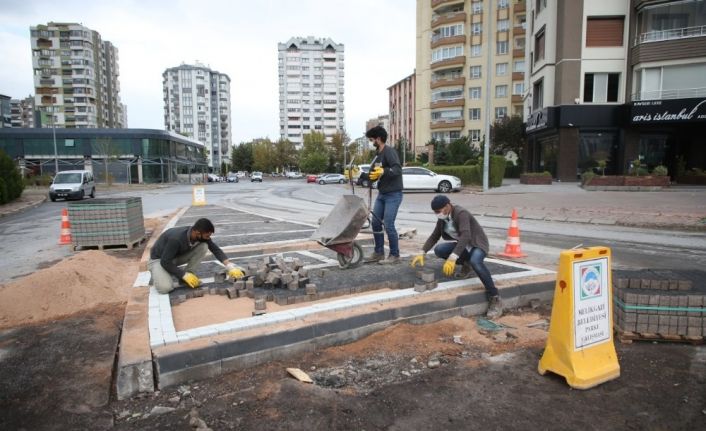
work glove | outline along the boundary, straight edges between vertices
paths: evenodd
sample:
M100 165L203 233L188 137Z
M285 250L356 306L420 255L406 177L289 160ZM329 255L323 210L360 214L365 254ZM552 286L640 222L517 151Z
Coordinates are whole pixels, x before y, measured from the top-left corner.
M456 261L459 257L457 255L452 253L446 261L443 266L442 270L445 276L449 277L453 275L455 271Z
M425 254L422 250L421 252L413 257L410 264L412 268L416 267L418 263L420 265L419 266L423 267L425 263L424 260Z
M192 273L188 272L186 272L182 278L187 285L192 288L196 288L200 285L201 281L200 280L197 276Z
M239 268L230 262L227 266L228 272L228 276L232 279L236 280L244 277L244 272Z
M369 174L368 175L370 181L376 181L384 174L384 170L383 168L378 166L370 170Z

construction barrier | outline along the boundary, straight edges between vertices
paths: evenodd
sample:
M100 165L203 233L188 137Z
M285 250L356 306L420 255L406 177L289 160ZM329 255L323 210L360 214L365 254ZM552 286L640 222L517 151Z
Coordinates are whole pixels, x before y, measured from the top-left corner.
M205 188L202 184L198 186L193 186L192 197L192 206L202 206L206 205L206 201Z
M555 289L549 333L544 353L539 362L538 371L543 375L548 371L563 376L572 388L587 389L616 378L621 374L613 341L611 265L611 252L607 246L561 251L559 267Z
M519 226L518 223L518 215L516 209L513 208L511 220L504 252L498 255L501 256L511 258L520 258L528 256L521 251Z
M68 216L68 211L65 207L63 210L62 208L61 227L60 234L59 245L72 245L71 228Z

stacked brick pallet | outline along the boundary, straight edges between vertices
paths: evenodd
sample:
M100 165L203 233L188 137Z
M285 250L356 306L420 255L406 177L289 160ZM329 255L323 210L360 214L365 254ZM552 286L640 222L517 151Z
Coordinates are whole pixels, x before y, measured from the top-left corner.
M706 293L694 290L691 281L679 280L618 279L614 284L614 323L619 339L624 342L641 339L660 339L674 341L687 341L695 343L703 342L706 331Z
M101 249L108 246L123 246L130 249L145 238L145 232L141 197L132 198L98 199L69 203L68 209L72 232L72 243L74 248L83 247L97 247Z

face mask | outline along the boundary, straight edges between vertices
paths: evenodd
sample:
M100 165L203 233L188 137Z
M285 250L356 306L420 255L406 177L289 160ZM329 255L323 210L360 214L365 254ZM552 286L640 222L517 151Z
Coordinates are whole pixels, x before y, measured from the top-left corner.
M441 213L436 214L436 217L440 220L446 220L448 219L448 215L443 213L444 212L439 212Z
M379 143L378 145L377 141L369 141L369 146L373 148L372 149L378 150L379 148Z

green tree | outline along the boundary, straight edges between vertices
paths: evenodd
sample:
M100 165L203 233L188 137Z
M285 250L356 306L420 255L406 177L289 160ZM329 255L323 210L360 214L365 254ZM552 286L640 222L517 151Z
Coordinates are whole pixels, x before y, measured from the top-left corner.
M274 145L274 165L287 171L298 164L298 153L295 145L287 139L279 139Z
M341 170L336 167L341 167L344 162L344 157L343 152L345 147L348 142L348 138L345 133L338 132L332 136L331 141L329 145L329 149L328 153L329 157L328 164L328 170L332 172L338 172Z
M19 169L10 156L0 149L0 204L10 202L20 197L24 189L24 183Z
M253 148L253 169L258 171L267 172L272 172L275 166L275 162L273 158L275 151L274 144L269 139L265 138L254 143Z
M223 161L221 162L220 171L220 175L222 176L226 176L228 172L228 168L227 164Z
M470 159L477 159L479 155L479 151L473 146L468 138L462 137L455 140L448 145L447 150L448 158L447 163L450 165L461 165Z
M515 153L518 157L521 156L522 149L525 144L525 133L521 116L512 116L510 117L505 117L501 120L496 121L491 127L491 131L492 145L490 149L490 153L504 156L511 151Z
M253 157L253 146L252 141L248 143L242 143L232 149L232 153L231 158L233 165L233 169L236 171L245 171L249 172L252 171Z
M304 172L316 174L324 171L328 165L329 159L328 150L325 141L325 137L322 133L316 132L312 132L312 133L304 135L303 147L300 156L300 167Z

